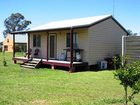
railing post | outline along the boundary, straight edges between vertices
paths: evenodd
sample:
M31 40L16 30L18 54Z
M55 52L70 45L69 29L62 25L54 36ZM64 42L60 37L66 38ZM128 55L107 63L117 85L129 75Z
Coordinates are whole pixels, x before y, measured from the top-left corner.
M30 34L28 33L27 32L28 36L28 51L27 49L28 53L28 60L30 57L30 52L31 54L30 49Z
M48 41L49 37L49 33L47 31L47 40L46 38L47 44L47 49L46 54L47 52L46 59L48 62L48 55L49 43L49 39Z
M126 37L124 36L122 36L122 59L121 57L122 61L122 65L124 65L125 59L125 47L126 43L125 45L126 41L125 43L126 39L125 41Z
M73 28L71 26L70 35L70 68L69 72L73 72Z
M15 56L15 34L13 34L13 59Z

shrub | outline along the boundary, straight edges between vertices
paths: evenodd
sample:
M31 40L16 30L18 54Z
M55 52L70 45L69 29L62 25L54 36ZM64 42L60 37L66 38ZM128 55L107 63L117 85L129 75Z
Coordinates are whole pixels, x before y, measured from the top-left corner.
M134 62L131 64L126 64L125 67L124 67L120 70L115 71L114 75L116 79L120 80L121 83L119 84L123 85L125 93L125 104L127 105L128 101L133 101L134 97L134 95L139 93L140 91L140 62L136 61L138 62ZM128 97L128 87L131 88L132 91L130 95Z

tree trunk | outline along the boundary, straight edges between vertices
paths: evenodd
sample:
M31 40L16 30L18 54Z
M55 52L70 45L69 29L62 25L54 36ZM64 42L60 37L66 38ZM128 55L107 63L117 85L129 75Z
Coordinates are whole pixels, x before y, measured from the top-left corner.
M125 105L129 105L126 103L128 103L127 94L128 96L127 90L127 86L124 87L125 93Z

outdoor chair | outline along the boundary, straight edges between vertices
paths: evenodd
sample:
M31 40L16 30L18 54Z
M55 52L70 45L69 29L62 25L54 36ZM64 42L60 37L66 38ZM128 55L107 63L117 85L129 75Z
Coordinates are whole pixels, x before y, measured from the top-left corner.
M61 53L59 56L59 60L62 61L66 60L66 54L65 53Z
M26 52L24 57L29 57L30 58L32 53L32 49L30 47L30 50L29 48L27 52Z
M39 54L40 50L39 49L35 49L34 56L35 57L39 57Z

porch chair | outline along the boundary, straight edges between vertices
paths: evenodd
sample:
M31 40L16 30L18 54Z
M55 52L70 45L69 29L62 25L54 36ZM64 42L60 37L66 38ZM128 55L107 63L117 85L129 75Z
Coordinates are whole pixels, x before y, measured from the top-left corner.
M39 57L39 54L40 50L39 49L35 49L34 56L35 57Z
M59 60L61 61L65 61L66 59L66 54L65 53L61 53L59 56Z
M82 60L81 57L80 53L78 52L76 52L76 61L79 62Z
M30 59L32 53L32 49L30 47L30 50L29 48L27 52L26 52L24 57L28 57L28 55Z

